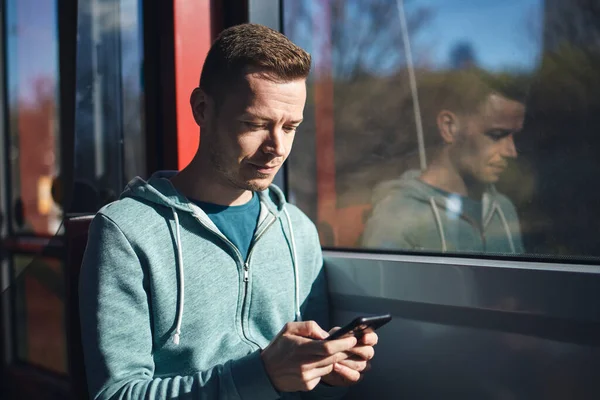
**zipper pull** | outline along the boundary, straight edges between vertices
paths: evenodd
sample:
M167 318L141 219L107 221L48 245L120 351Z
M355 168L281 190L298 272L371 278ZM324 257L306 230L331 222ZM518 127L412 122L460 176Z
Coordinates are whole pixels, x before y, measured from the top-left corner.
M247 283L249 279L249 266L247 262L244 265L244 276L243 281Z

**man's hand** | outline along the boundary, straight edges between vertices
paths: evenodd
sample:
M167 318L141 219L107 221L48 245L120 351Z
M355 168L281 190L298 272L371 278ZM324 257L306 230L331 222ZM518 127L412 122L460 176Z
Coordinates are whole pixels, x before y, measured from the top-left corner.
M319 383L322 377L331 373L336 363L347 358L350 350L356 347L357 339L352 336L330 341L322 341L330 335L313 321L287 323L284 327L268 346L262 351L261 356L267 373L275 389L281 392L310 391Z
M335 364L332 372L327 375L322 377L322 381L332 386L350 386L360 381L366 371L370 370L370 361L374 355L374 347L378 341L378 335L374 332L368 332L361 337L355 347L345 352L347 357L339 361ZM334 328L329 332L331 334L340 328Z

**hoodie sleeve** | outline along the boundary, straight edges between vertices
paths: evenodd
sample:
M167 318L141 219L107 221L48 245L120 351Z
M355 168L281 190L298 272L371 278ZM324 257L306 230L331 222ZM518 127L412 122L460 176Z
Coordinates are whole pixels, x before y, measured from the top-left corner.
M315 272L315 278L313 282L309 296L302 310L303 320L314 320L325 330L329 330L331 326L329 315L329 305L328 290L322 253L316 228L314 228L314 234L311 243L311 247L308 254L313 254L312 266ZM310 392L301 393L301 399L312 400L330 400L341 399L347 393L348 389L343 387L334 387L320 383Z
M84 356L90 396L94 399L146 399L150 400L193 399L275 399L280 397L271 385L258 351L239 359L229 361L222 365L188 375L159 378L154 377L155 367L152 354L153 347L147 278L136 253L119 227L107 216L99 213L92 223L80 277L80 310Z

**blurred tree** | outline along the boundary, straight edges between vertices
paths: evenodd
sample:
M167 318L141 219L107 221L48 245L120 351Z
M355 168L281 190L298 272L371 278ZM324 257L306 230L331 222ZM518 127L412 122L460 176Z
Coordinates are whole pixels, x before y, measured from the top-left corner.
M477 64L477 59L474 47L471 42L465 41L461 41L454 45L450 52L450 62L451 68L456 69L462 69L475 67Z

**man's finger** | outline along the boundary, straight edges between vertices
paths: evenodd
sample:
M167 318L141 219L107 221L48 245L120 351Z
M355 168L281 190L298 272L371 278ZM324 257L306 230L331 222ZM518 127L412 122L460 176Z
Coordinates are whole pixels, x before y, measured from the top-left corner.
M285 333L303 337L315 339L319 340L323 340L329 336L328 332L324 330L314 321L305 321L301 322L292 322L288 323L284 326L283 331Z
M306 382L314 380L322 377L331 373L334 369L335 364L330 364L326 366L311 368L302 373L302 379Z
M361 373L346 366L341 363L336 363L334 366L334 371L347 382L352 383L358 382L361 378Z
M316 355L327 356L332 355L337 353L346 351L356 346L357 340L354 336L349 336L338 339L332 340L325 341L327 340L316 341L306 344L307 347L310 348L309 352Z
M347 358L347 359L337 362L355 371L359 372L363 372L367 368L368 362L365 360L358 358Z
M361 336L359 340L359 344L367 346L375 346L378 342L378 335L374 332L368 332Z
M335 327L334 327L329 330L329 331L330 336L332 334L338 330L342 328L338 326L337 326Z
M347 352L339 352L332 355L324 357L322 356L311 356L310 360L304 364L309 368L322 367L330 365L347 359L353 355Z
M356 356L359 357L364 360L370 360L374 357L375 351L373 347L369 346L364 346L358 345L353 348L348 350L347 353L352 356Z

